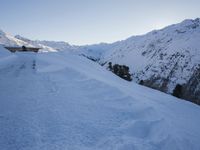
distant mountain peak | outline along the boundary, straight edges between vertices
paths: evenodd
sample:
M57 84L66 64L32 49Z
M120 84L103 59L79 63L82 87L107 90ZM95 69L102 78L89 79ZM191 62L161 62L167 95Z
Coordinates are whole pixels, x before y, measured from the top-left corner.
M32 41L31 40L20 35L15 35L14 37L17 39L28 42Z

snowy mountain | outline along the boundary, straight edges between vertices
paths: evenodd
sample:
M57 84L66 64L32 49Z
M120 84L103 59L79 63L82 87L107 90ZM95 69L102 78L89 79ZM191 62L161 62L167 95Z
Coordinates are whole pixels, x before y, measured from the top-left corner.
M91 57L99 61L100 64L105 64L105 67L108 67L108 63L116 64L125 65L129 67L133 77L134 81L138 82L142 81L144 85L163 91L167 93L172 93L176 86L176 85L180 84L183 90L181 96L181 97L194 102L200 104L200 37L200 18L193 20L186 20L178 24L172 25L160 30L156 30L141 36L134 36L125 40L121 41L111 44L104 46L101 50L101 45L99 45L98 50L92 48L94 47L92 46L85 47L86 51L85 54L89 57ZM99 51L103 52L99 56ZM80 53L84 53L84 51L80 51Z
M44 51L49 52L49 51L53 52L58 51L55 48L51 47L46 44L46 45L41 43L32 41L28 39L20 37L21 36L15 36L15 37L10 34L6 33L1 30L0 31L0 45L9 46L21 46L25 45L23 46L34 47L38 47L42 49L39 51Z
M72 51L75 47L76 46L72 46L65 42L61 41L46 41L34 40L36 41L28 39L23 37L19 35L17 35L14 37L20 40L24 41L33 45L43 47L48 47L49 49L60 50L67 50L65 49L69 50L70 48Z
M200 117L199 119L200 110L199 106L185 101L181 101L174 97L158 91L142 86L138 85L133 82L128 82L119 78L101 66L81 56L65 51L41 53L22 52L18 53L11 53L0 46L0 146L2 150L62 150L66 149L75 150L148 150L200 150Z
M17 39L11 35L2 31L1 29L0 32L0 43L1 45L10 46L20 46L25 45L26 46L30 46L28 43L23 41L24 40Z

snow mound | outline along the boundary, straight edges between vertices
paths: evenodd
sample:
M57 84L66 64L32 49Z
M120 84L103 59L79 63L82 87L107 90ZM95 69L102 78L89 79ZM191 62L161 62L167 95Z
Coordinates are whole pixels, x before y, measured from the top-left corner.
M0 69L5 67L9 64L13 62L15 59L16 58L15 55L14 55L3 47L4 46L0 45Z
M83 57L64 52L57 52L55 53L18 53L12 54L15 58L9 63L3 64L0 60L0 65L5 66L0 68L0 132L0 146L2 150L36 150L40 149L49 150L57 150L70 149L77 150L81 149L86 150L111 150L115 149L122 150L175 150L179 149L184 150L196 150L200 149L200 121L199 117L200 112L200 108L193 104L175 98L169 95L122 80L97 64L90 61ZM5 54L5 58L10 55Z

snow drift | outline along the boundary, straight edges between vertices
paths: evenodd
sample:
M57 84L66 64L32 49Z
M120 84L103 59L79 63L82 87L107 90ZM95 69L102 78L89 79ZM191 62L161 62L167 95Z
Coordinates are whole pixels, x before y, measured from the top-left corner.
M62 150L66 149L83 150L111 150L115 149L122 150L178 150L196 150L200 149L200 145L199 141L200 137L200 109L197 105L184 101L179 100L171 96L133 83L127 82L117 77L99 65L85 58L68 52L44 53L33 53L29 52L12 54L8 52L2 47L0 47L0 111L0 146L2 150Z

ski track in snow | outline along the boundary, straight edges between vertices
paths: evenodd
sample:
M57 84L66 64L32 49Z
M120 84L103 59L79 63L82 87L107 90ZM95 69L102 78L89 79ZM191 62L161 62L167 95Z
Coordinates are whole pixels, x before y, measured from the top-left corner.
M200 120L190 116L195 113L199 117L200 110L196 105L185 102L180 102L172 97L156 91L133 84L133 89L130 89L129 83L117 78L109 72L101 73L100 72L105 71L95 64L86 60L85 62L77 57L66 55L66 60L63 61L68 64L58 71L45 69L45 64L50 62L43 62L55 55L51 54L38 54L38 57L32 55L27 54L23 55L18 55L17 59L12 63L0 69L0 144L1 150L74 150L82 149L88 150L99 149L112 150L116 149L123 150L158 150L193 149L195 150L200 149L200 144L198 143L200 132L199 130ZM77 70L82 70L81 65L87 65L88 76L83 67L83 73ZM113 79L110 83L103 76ZM33 61L36 60L36 65L33 70ZM97 73L100 73L98 78L93 78ZM146 94L139 92L142 88ZM183 114L186 110L190 115ZM56 62L51 62L50 68ZM177 105L183 108L177 110ZM62 56L54 56L59 58L62 60ZM97 70L95 74L90 70ZM194 125L189 124L192 120ZM59 62L61 66L64 62ZM98 67L92 69L89 67ZM119 83L114 84L117 80ZM167 102L167 99L172 99Z

